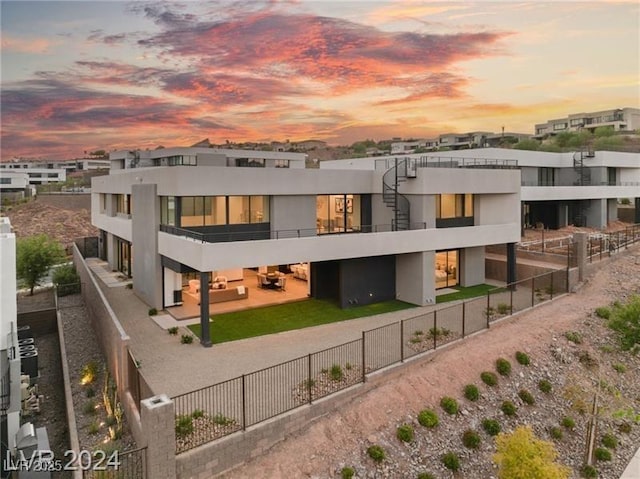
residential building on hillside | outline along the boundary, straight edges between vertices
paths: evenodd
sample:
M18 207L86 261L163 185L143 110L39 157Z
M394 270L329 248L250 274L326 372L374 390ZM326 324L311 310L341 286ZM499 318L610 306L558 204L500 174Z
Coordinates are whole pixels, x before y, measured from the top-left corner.
M108 170L110 163L110 159L92 158L82 158L78 159L61 161L13 161L0 163L0 169L6 169L38 172L43 169L52 170L65 170L67 175L72 173L81 172L86 172L100 170Z
M0 163L0 172L20 172L27 175L29 185L41 185L66 181L67 173L66 169L62 168L46 168L23 166L17 166L17 164L9 163Z
M26 172L18 171L12 171L0 170L0 196L2 199L7 198L13 201L27 197L33 196L36 194L36 190L35 186L31 185L29 181L29 177Z
M391 145L391 154L409 154L414 152L419 149L426 152L446 148L450 150L454 150L487 147L496 147L505 142L509 142L514 143L522 139L530 138L531 135L521 133L507 132L498 133L484 132L469 132L467 133L455 133L443 134L436 138L407 141L394 141Z
M16 435L20 426L21 400L21 363L19 349L17 325L16 278L16 240L15 235L12 231L9 219L5 217L0 217L0 332L0 394L0 439L2 458L2 478L5 472L5 460L7 456L7 447L12 451L16 446Z
M534 138L544 138L548 136L552 136L562 132L584 130L593 132L597 127L609 127L616 131L633 131L640 128L640 109L627 107L587 113L580 113L572 114L564 118L550 120L544 123L535 125L535 133Z
M418 168L410 171L384 161L369 169L304 169L305 154L188 148L173 148L153 151L112 153L110 175L92 179L92 222L100 231L100 253L110 267L133 278L133 291L153 308L183 307L188 301L197 301L203 332L208 330L209 313L221 302L240 301L274 287L279 292L296 288L306 297L335 300L342 308L396 299L419 305L434 303L436 289L458 285L469 286L485 282L485 245L514 244L520 239L520 172L509 162L474 163L473 168L448 167ZM515 263L509 260L510 278L515 279Z
M435 164L472 167L476 158L483 158L499 165L510 160L521 172L520 199L522 203L522 227L541 225L555 229L569 225L603 228L609 222L617 219L617 200L621 198L636 198L636 222L640 223L640 154L603 151L592 152L559 153L491 148L477 149L399 156L400 161L406 159L410 165L430 165ZM358 158L347 160L326 161L321 163L321 168L374 169L380 158Z

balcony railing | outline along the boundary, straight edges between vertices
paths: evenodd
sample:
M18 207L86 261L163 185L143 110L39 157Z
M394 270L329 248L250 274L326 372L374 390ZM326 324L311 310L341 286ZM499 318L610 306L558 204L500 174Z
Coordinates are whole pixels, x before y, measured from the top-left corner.
M215 243L237 241L249 241L312 237L329 237L337 235L371 233L390 232L394 231L392 224L379 224L377 225L365 225L345 231L336 230L329 232L321 232L318 228L298 229L293 229L265 231L252 231L204 233L178 227L166 225L160 225L160 231L176 236L186 237L202 243ZM426 222L414 222L409 225L409 230L416 230L427 229Z
M567 181L556 182L553 184L546 184L545 182L533 181L522 181L520 186L531 187L547 187L570 186L640 186L640 182L622 182L618 181L614 183L613 182L603 181L598 182L596 181L591 181L587 184L581 185L576 185L575 183Z
M511 159L470 158L443 157L424 156L419 158L414 158L406 157L407 163L407 169L410 170L417 168L470 168L493 169L514 169L518 168L518 164L517 160ZM384 158L375 160L375 170L382 169L387 170L395 165L396 158Z

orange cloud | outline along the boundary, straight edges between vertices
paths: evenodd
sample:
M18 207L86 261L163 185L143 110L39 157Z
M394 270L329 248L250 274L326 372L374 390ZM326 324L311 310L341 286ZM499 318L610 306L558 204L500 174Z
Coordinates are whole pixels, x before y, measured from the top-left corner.
M55 44L48 39L40 38L19 38L13 37L3 34L1 42L1 48L3 52L31 53L32 54L43 54L48 53L49 48Z

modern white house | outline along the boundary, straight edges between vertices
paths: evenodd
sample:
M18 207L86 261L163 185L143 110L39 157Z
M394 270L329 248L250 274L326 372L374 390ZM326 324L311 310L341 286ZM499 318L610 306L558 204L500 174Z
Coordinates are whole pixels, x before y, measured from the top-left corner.
M35 196L36 192L35 186L30 184L28 174L20 171L12 171L0 170L0 197L11 199L9 200L21 199L25 197Z
M277 278L274 284L303 285L304 294L319 299L334 299L342 308L396 299L422 306L435 302L436 289L458 285L469 286L485 282L485 245L509 243L512 247L520 238L520 172L511 161L476 161L473 165L428 163L416 164L390 158L371 163L371 169L348 168L349 160L334 168L304 169L304 154L201 148L171 148L162 150L113 152L110 174L92 179L92 222L100 231L101 254L112 268L132 277L134 292L153 308L172 308L195 296L199 304L203 337L208 337L208 317L220 301L241 301L268 284L270 274ZM515 267L510 259L510 275L514 279Z
M607 127L611 128L615 131L633 131L640 128L640 108L635 108L627 107L625 108L612 109L596 112L571 114L563 118L550 120L544 123L535 125L535 133L534 138L542 138L555 135L562 132L584 130L593 132L597 127Z
M474 148L478 148L495 147L506 141L514 142L532 137L528 134L511 132L494 133L482 131L475 132L442 134L435 138L406 141L394 141L391 145L391 154L409 154L418 149L422 151L436 151L443 148L450 150L456 150Z
M67 174L67 170L63 168L22 167L18 167L13 163L0 163L0 173L7 174L11 172L27 174L28 184L33 185L39 185L62 182L66 181Z
M9 219L5 217L0 217L0 425L0 437L2 460L6 458L6 448L13 450L16 445L16 434L20 428L21 398L21 363L19 349L17 325L16 278L16 240L15 235L12 231Z

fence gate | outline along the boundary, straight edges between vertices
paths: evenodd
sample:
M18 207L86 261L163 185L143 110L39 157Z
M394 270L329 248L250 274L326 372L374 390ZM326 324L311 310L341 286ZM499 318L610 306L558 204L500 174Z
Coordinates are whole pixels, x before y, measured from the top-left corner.
M86 458L80 457L83 469L83 479L147 479L146 455L147 447L137 449L116 453L110 453L105 451L105 458L103 462L100 462L101 457L98 457L94 454L91 458Z

